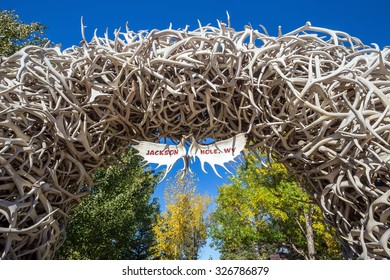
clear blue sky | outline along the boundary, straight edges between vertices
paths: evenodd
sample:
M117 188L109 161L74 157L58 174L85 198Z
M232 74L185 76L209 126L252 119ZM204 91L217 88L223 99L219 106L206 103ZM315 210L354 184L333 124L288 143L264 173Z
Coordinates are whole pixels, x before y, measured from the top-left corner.
M286 32L302 25L308 20L314 25L345 31L352 35L360 38L366 43L376 42L381 46L390 45L390 0L356 0L352 1L338 0L317 1L309 0L289 0L267 1L259 0L251 1L227 0L223 1L205 0L188 1L166 0L135 1L127 0L106 1L78 0L57 1L47 0L1 0L0 9L14 9L21 15L21 19L27 22L38 21L48 26L47 35L51 40L64 46L78 45L81 39L80 26L80 18L84 16L84 22L87 27L87 34L91 35L96 27L101 35L108 28L110 32L119 27L124 27L127 21L131 30L146 30L167 28L171 22L174 28L183 28L188 24L192 28L196 28L198 19L204 24L216 24L216 19L225 20L227 9L230 13L233 27L240 29L249 22L255 29L260 24L264 25L271 34L276 34L277 28L280 24Z
M171 22L174 28L183 28L188 24L192 30L198 27L197 19L204 25L209 24L216 25L216 19L226 21L226 11L229 11L233 27L240 31L245 25L250 24L255 28L259 28L259 24L263 24L271 35L276 35L278 26L282 26L285 33L303 25L309 20L313 25L344 31L351 35L359 38L366 44L376 43L381 47L390 46L390 0L361 0L349 1L339 0L317 1L302 0L254 1L237 0L219 1L210 0L180 1L175 0L145 1L118 0L114 1L70 0L64 1L42 0L1 0L0 9L16 10L22 21L28 22L39 21L48 27L46 34L49 39L55 43L61 43L64 48L79 44L81 39L80 18L83 17L86 27L86 37L90 39L95 28L101 37L107 28L110 34L119 27L124 28L127 21L130 29L135 31L168 28ZM198 188L201 193L207 192L212 196L217 195L217 187L225 182L227 177L221 179L212 174L212 169L208 168L210 174L204 174L200 171L199 162L194 168L200 180ZM215 258L219 255L207 248L201 257L207 260L210 254ZM161 197L163 193L164 182L157 187L156 195ZM181 165L177 165L169 174L173 176Z

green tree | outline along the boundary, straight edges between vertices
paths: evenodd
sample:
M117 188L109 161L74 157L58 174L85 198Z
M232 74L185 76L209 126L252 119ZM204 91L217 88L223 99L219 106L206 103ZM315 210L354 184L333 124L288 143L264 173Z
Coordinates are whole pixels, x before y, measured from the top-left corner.
M43 46L48 43L48 39L43 38L46 28L42 23L36 22L28 24L24 23L20 20L18 15L13 11L4 10L0 10L0 56L9 56L25 46L30 45L36 45Z
M66 228L67 235L64 243L57 254L57 258L64 259L148 259L153 258L151 248L154 244L154 236L152 226L159 212L159 207L156 199L150 200L157 183L157 178L150 172L143 169L140 164L140 158L130 151L122 155L120 163L104 169L99 169L94 176L94 181L96 185L92 190L92 194L84 199L73 211Z
M261 165L258 159L253 155L248 155L244 164L239 169L236 176L231 177L230 184L219 187L219 194L216 200L216 208L212 215L210 233L213 240L213 246L220 250L222 259L265 259L282 249L288 253L287 257L293 259L337 259L341 258L339 243L334 240L334 231L324 224L319 207L314 204L307 193L298 186L294 177L288 173L282 164L270 163L268 167Z
M169 180L164 194L165 196L166 212L162 213L157 220L157 222L153 228L156 238L156 243L154 250L156 258L168 260L177 259L182 259L193 260L198 259L201 248L205 245L207 236L207 226L205 217L204 217L211 200L207 195L202 196L196 193L196 187L193 175L188 174L183 177L177 173L175 180Z

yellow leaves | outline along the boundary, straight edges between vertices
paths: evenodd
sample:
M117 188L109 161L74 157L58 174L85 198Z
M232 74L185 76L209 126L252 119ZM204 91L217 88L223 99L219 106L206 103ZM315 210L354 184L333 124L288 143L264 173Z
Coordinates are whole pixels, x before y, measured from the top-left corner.
M153 249L156 253L156 249L159 252L166 252L164 256L160 257L163 259L171 259L178 258L178 251L176 247L174 242L166 242L169 240L174 240L175 235L175 231L173 231L167 227L166 221L168 217L167 218L167 213L165 213L159 217L158 218L157 222L153 228L153 231L155 235L156 244Z
M317 232L323 232L325 229L325 227L323 223L315 222L317 223L313 223L313 230L315 230Z
M189 259L197 257L198 252L202 244L204 244L206 239L206 226L204 216L211 201L207 195L203 196L196 193L196 187L193 177L187 175L182 178L177 176L175 182L169 181L165 190L166 212L162 213L158 219L157 223L153 227L156 239L156 244L154 248L156 258L163 259ZM189 244L200 244L193 248Z
M255 155L250 154L245 157L245 162L239 169L237 175L230 179L232 185L225 185L219 188L219 195L216 199L216 209L213 215L214 223L212 230L213 237L219 239L218 246L222 248L222 257L226 257L223 252L239 253L242 246L255 246L250 243L259 240L254 244L266 248L282 244L286 245L287 240L302 252L307 252L308 228L312 227L314 231L320 257L337 258L338 247L322 220L321 212L318 206L314 206L309 196L298 184L295 174L289 174L283 164L272 162L264 166ZM257 257L261 256L258 251ZM222 223L222 227L217 225ZM310 221L305 218L309 217Z

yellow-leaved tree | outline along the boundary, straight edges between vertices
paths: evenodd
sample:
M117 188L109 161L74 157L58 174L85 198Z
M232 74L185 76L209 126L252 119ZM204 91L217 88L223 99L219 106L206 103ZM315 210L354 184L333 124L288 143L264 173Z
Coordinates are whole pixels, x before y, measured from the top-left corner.
M174 180L169 179L164 193L165 199L166 211L159 215L157 222L153 228L156 240L156 244L153 249L156 259L173 260L179 259L192 260L198 259L201 248L205 245L207 236L207 227L205 215L211 200L208 195L201 195L197 193L194 176L190 174L183 176L177 174Z
M240 167L236 175L230 178L230 183L219 187L216 199L216 206L211 216L210 234L213 240L213 246L221 252L221 259L263 259L270 258L277 253L288 259L342 259L339 242L334 239L335 231L324 223L320 208L314 204L311 198L297 183L297 177L289 173L281 163L269 162L268 166L264 166L254 154L250 154L244 157L245 161Z

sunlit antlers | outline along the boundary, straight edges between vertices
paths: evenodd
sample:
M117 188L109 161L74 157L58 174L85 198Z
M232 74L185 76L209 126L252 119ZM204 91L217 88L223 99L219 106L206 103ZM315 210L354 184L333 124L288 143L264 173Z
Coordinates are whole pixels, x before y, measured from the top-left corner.
M214 169L235 156L234 152L220 156L225 147L224 141L236 137L235 148L245 145L244 133L250 150L265 149L269 155L282 162L299 177L324 211L324 216L336 229L338 235L356 258L390 258L389 244L390 232L390 175L390 48L369 47L347 33L313 26L309 23L291 32L270 36L266 30L259 31L247 26L240 32L219 21L218 27L200 25L195 31L184 30L116 31L114 39L94 37L88 43L84 37L82 44L62 51L58 48L47 49L30 45L10 57L0 59L0 249L0 258L52 258L64 230L65 218L70 209L79 202L92 182L91 175L96 169L112 162L118 154L137 141L158 143L160 139L167 138L179 143L185 134L195 138L187 156L198 156L202 165L208 161ZM153 147L162 160L156 160L156 153L146 155L144 143L140 142L139 151L158 164L166 164L168 171L177 159L185 155L184 145ZM217 140L215 147L198 145L208 138ZM233 143L228 140L226 149Z

